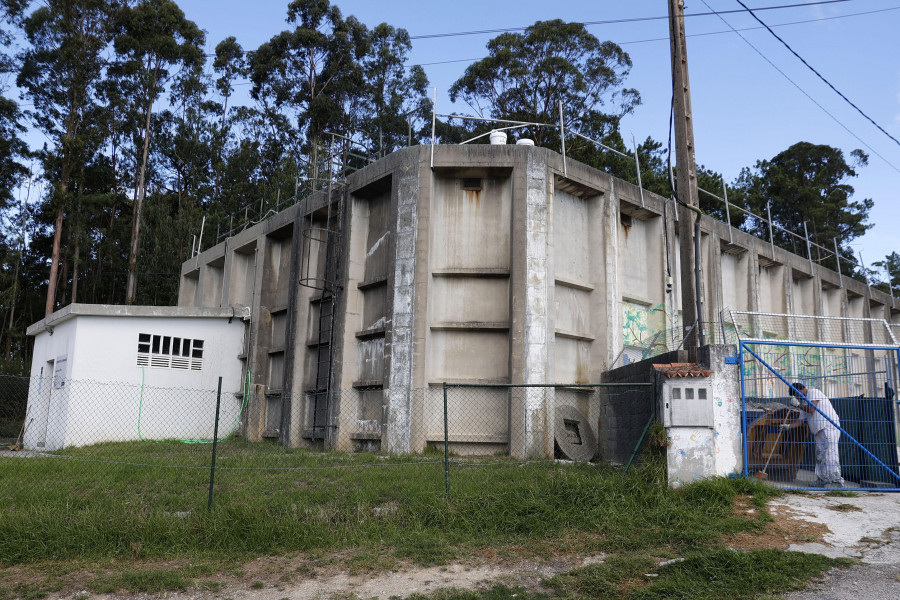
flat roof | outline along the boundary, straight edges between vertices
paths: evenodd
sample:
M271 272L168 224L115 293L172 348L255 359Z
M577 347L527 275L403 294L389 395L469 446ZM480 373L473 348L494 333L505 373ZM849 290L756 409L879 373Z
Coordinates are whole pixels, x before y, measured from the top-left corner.
M125 305L85 304L73 303L62 308L28 327L26 331L27 335L34 336L70 319L80 316L103 317L111 317L176 318L240 318L242 312L241 308L228 307L224 308L218 307L143 306Z

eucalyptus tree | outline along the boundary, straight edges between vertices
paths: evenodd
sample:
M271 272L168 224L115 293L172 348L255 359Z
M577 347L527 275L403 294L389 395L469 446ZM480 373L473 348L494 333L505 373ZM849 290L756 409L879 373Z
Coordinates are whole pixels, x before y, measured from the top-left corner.
M327 0L295 0L289 4L287 21L294 26L293 30L282 31L260 46L250 59L250 76L253 83L251 94L260 104L259 113L269 121L273 135L282 138L279 143L290 147L293 161L301 161L304 154L313 156L307 173L313 180L317 177L319 145L324 132L330 129L343 133L350 133L363 105L360 100L365 84L361 60L367 52L369 40L365 26L352 16L344 18L339 9Z
M95 89L103 74L103 53L111 38L110 11L117 8L116 2L108 0L48 0L24 19L24 31L30 46L23 54L17 83L35 107L29 114L34 125L51 141L41 154L44 172L49 179L49 207L55 215L52 225L53 237L45 311L47 315L54 310L58 282L64 217L71 201L73 180L80 172L87 157L96 150L102 131L94 122L98 116L94 102Z
M558 20L537 21L523 32L505 32L487 42L488 56L470 65L450 89L451 101L463 100L480 117L550 124L555 125L560 121L560 102L563 107L565 126L598 141L624 149L619 134L619 121L640 103L640 95L636 90L623 87L632 65L629 55L618 45L610 41L600 41L580 23L568 23ZM558 128L530 127L523 131L539 145L559 148L560 142ZM567 137L567 152L594 163L594 148L582 139Z
M363 111L360 126L368 146L375 149L382 156L409 144L414 136L417 141L421 132L414 130L415 124L422 122L430 107L427 91L428 80L421 65L405 66L411 46L409 35L406 30L396 28L386 23L381 23L372 29L369 35L369 48L362 60L363 74L366 82L365 97L366 110Z
M8 76L16 71L16 59L9 50L12 46L12 33L6 26L15 24L21 16L24 6L24 2L9 0L0 0L0 45L4 50L0 51L0 211L6 209L13 200L13 191L28 171L24 164L30 150L22 137L26 130L22 123L23 115L17 103L7 96L9 91Z
M172 0L142 0L135 5L122 8L117 14L118 31L114 41L115 51L124 59L119 70L124 79L132 80L136 93L132 104L140 117L135 136L136 164L131 248L129 256L125 302L130 303L134 301L136 290L136 277L135 272L140 243L142 211L147 191L154 105L163 93L171 77L180 69L189 69L203 62L204 34L194 22L186 18L182 10Z

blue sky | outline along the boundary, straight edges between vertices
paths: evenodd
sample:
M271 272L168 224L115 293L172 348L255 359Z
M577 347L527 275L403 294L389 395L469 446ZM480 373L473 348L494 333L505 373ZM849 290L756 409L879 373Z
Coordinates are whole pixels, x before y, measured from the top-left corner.
M870 218L875 227L854 243L867 265L900 248L900 146L880 132L828 88L765 29L742 30L743 40L715 15L686 19L697 162L733 180L742 168L771 157L800 140L839 147L846 154L859 147L871 157L852 182L856 199L871 198L876 202ZM757 13L804 58L890 134L900 140L900 53L896 36L900 28L900 0L853 0ZM589 2L518 0L457 0L453 2L390 0L337 0L344 15L352 14L370 27L384 21L415 35L527 26L538 20L557 18L579 22L666 16L667 1ZM671 83L667 21L658 19L588 27L598 38L619 43L631 56L634 65L626 84L640 91L643 102L623 123L624 138L667 140ZM245 49L252 49L286 27L287 0L179 0L185 14L207 32L210 50L227 35L235 35ZM423 64L432 86L437 88L438 111L468 110L466 106L451 106L446 92L471 60L485 56L485 44L494 34L414 40L409 62ZM736 0L688 0L686 14L741 9ZM759 27L749 14L730 14L723 16L733 28ZM752 8L798 3L803 0L743 0ZM810 22L777 26L798 21Z

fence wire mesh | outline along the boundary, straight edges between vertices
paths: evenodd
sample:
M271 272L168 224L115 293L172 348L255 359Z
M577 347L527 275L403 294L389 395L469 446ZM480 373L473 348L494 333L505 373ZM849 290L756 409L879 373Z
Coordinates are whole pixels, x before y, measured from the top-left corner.
M898 462L899 416L895 392L898 375L898 356L895 348L854 348L806 345L785 345L744 342L742 346L746 458L747 474L772 481L784 487L806 489L837 487L849 489L900 489L900 466Z
M188 390L113 383L0 376L0 495L12 506L84 506L112 499L129 510L189 514L209 506L234 507L264 501L272 510L295 513L304 518L304 506L320 506L329 494L355 496L353 490L380 490L389 495L399 480L417 481L417 493L437 497L449 493L455 468L490 468L559 460L631 463L654 414L650 384L558 387L438 386L402 392L368 388L321 394L257 394L239 390ZM408 406L408 421L389 417L395 406Z
M833 317L734 311L724 311L722 329L726 343L737 343L738 339L777 340L789 340L793 342L826 345L882 346L896 346L898 342L894 334L893 327L882 319Z

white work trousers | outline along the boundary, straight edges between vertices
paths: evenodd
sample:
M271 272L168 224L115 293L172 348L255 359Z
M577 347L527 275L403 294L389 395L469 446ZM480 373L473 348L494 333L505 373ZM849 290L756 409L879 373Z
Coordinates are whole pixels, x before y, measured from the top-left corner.
M843 484L843 479L841 473L838 444L841 433L839 430L833 427L825 427L815 435L816 449L816 464L815 471L817 478L827 483L834 483Z

